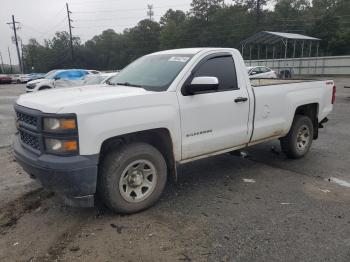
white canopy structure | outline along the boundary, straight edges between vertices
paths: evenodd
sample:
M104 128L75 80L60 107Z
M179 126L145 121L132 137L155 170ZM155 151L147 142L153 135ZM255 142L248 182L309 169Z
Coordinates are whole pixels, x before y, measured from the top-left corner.
M293 45L293 58L295 58L296 44L301 41L301 57L304 57L304 48L305 42L309 47L309 57L311 56L312 50L312 43L317 41L316 52L316 57L318 57L319 43L321 39L304 35L294 33L276 32L266 31L262 31L257 33L242 41L241 42L241 50L243 58L244 56L244 49L248 44L250 48L249 56L250 62L252 59L252 47L257 45L258 49L258 61L260 58L260 52L261 46L266 46L266 60L268 53L268 47L271 46L273 47L272 54L273 55L272 59L275 59L275 52L276 48L275 45L283 42L284 50L284 59L288 59L287 58L288 43Z
M285 43L289 40L293 40L312 41L320 41L321 39L294 33L275 32L267 31L261 31L246 39L241 42L241 45L245 45L250 43L257 44L275 44L281 41Z

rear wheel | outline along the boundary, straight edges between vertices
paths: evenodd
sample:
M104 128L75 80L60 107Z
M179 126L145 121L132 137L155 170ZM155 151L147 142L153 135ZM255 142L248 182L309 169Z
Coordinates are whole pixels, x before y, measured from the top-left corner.
M163 156L157 149L150 145L145 143L135 143L127 145L121 146L121 148L115 151L111 151L102 161L100 167L99 176L98 191L104 203L112 210L119 213L135 213L150 207L158 200L165 187L167 176L167 167Z
M307 154L311 146L313 138L313 125L311 120L309 117L302 115L296 115L293 121L292 127L286 137L281 138L280 140L282 151L286 153L287 157L296 159L302 157Z

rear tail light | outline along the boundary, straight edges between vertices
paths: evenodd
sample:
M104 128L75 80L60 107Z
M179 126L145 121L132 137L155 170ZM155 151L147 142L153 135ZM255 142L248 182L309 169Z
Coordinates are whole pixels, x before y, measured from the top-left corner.
M332 99L331 103L334 104L335 103L336 95L336 87L334 84L332 94Z

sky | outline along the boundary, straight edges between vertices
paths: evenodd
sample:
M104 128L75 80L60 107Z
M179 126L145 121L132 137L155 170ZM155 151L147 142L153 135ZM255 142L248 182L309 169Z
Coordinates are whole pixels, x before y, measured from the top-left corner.
M190 9L191 0L0 0L0 50L4 64L9 64L8 46L9 47L13 64L18 64L16 49L14 44L11 39L13 35L13 31L7 23L12 21L12 15L14 15L16 21L20 22L19 26L18 35L25 45L30 38L36 38L41 44L45 38L50 40L56 31L68 30L68 25L66 7L66 3L68 3L71 14L73 29L73 35L79 36L83 42L102 32L104 29L111 28L117 32L121 32L126 28L135 26L137 22L147 17L147 4L153 5L154 17L156 21L170 8L186 11Z

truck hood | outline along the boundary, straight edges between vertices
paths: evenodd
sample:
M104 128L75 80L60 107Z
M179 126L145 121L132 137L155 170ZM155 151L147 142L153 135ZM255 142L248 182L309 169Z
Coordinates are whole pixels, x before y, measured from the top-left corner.
M76 87L60 89L46 90L22 95L18 98L17 103L22 106L39 110L46 113L57 113L67 107L74 106L78 106L83 104L94 103L100 101L113 99L121 97L128 97L140 95L151 92L142 88L123 86L97 85L92 85L90 86Z

